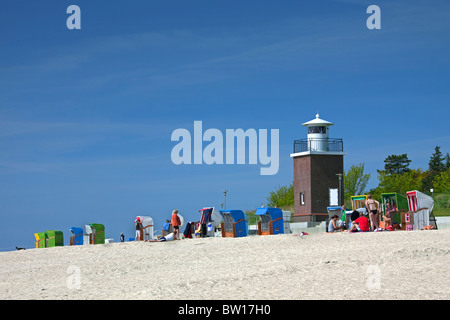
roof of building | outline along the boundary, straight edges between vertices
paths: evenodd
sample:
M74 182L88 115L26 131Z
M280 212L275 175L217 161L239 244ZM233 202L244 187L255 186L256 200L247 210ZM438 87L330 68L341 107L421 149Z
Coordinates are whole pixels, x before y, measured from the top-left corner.
M315 126L319 125L326 126L330 126L334 124L330 122L319 118L319 114L316 114L316 118L310 121L306 122L301 125L306 126Z

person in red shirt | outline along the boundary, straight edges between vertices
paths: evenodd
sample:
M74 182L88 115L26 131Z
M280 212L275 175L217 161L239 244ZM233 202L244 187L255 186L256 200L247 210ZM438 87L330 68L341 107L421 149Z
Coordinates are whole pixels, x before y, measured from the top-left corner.
M354 220L353 223L353 224L349 231L352 232L365 232L369 231L369 224L367 218L362 215L360 215L360 217Z
M173 235L174 233L174 240L179 240L179 228L181 224L181 223L180 219L178 215L178 211L179 210L175 209L172 214L172 225L174 230Z

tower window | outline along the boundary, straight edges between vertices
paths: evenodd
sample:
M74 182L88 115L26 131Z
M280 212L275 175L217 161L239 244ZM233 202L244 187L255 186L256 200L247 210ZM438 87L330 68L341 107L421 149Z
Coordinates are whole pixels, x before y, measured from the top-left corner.
M300 205L305 205L305 195L303 191L301 194L300 192Z

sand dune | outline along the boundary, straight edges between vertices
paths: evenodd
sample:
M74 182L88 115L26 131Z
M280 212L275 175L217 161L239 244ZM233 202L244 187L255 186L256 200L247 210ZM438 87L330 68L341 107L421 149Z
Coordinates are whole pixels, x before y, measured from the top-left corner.
M36 249L0 253L0 299L8 299L230 299L450 299L450 230L433 230L429 231L405 231L353 234L346 233L309 235L301 237L297 235L251 236L244 238L219 238L189 239L161 243L131 242L100 245Z

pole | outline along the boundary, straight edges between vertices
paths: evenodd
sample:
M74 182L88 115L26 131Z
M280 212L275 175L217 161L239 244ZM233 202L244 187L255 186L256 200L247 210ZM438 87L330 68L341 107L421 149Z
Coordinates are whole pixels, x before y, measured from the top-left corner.
M224 209L226 209L226 197L228 190L225 190L223 191L224 195Z
M337 174L337 175L339 179L339 183L338 196L338 205L341 206L342 206L341 199L342 192L341 188L342 190L341 182L343 174L341 173Z

